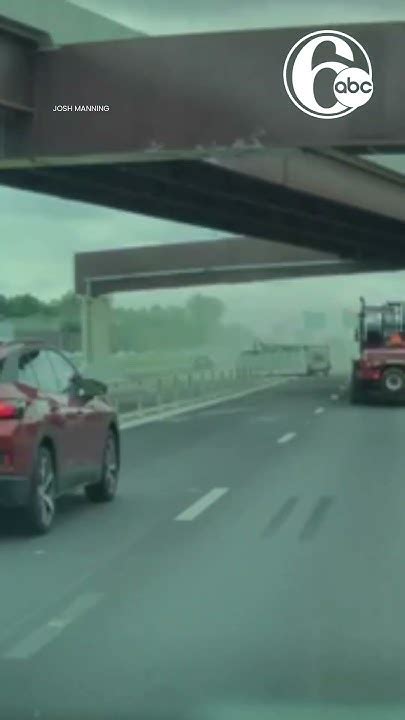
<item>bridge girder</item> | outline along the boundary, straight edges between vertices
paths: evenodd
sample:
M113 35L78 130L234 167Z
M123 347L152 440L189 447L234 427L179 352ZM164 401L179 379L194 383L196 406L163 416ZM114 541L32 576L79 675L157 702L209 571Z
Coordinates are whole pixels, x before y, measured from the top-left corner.
M254 238L239 237L213 241L197 242L79 253L75 254L75 290L77 294L93 297L115 292L185 287L229 283L243 283L269 280L390 270L394 266L367 262L345 261L329 253L316 251L272 241L265 241Z
M346 158L296 149L302 146L331 147L341 145L348 147L400 148L405 139L403 116L405 96L399 91L405 24L338 26L340 30L353 34L367 49L373 64L375 92L367 106L338 120L326 122L304 115L291 103L283 87L282 68L287 53L294 43L311 29L266 30L88 43L53 48L41 35L24 32L18 27L0 27L0 48L7 60L0 75L0 104L3 114L3 153L0 159L0 184L222 230L297 245L336 254L341 260L402 265L405 258L405 216L402 178ZM95 114L80 112L53 112L55 105L107 104L110 110Z
M336 120L326 121L303 114L289 99L283 84L283 65L289 50L305 35L320 28L290 28L161 37L145 37L115 41L82 43L53 48L41 44L25 74L32 75L35 109L31 124L24 134L23 150L5 154L4 160L39 158L56 160L61 164L74 161L94 162L101 155L103 162L206 157L207 153L227 153L245 149L260 150L277 147L339 147L384 150L405 148L405 129L403 121L405 96L401 90L405 23L372 24L340 25L334 28L350 34L367 50L373 70L374 90L372 98L364 107ZM109 111L95 114L78 111L53 112L55 106L77 107L83 105L109 105ZM329 92L330 76L322 72L317 81L320 93Z

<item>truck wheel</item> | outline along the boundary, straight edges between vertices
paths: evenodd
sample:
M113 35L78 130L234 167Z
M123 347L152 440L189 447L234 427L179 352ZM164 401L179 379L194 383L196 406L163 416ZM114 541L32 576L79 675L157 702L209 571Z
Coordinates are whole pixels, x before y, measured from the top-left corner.
M382 386L384 390L388 395L392 396L396 396L402 393L405 389L405 376L403 372L400 368L392 367L394 368L388 368L384 373L382 379Z

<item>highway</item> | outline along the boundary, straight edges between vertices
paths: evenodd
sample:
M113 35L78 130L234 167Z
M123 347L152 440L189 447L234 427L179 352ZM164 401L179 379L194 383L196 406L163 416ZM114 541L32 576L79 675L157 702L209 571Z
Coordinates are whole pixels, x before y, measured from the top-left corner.
M405 702L405 408L380 406L350 407L343 377L286 380L275 387L240 399L124 431L120 494L111 506L90 506L80 494L63 500L52 534L42 538L26 538L12 517L4 518L0 536L0 719L21 720L222 720L404 718Z

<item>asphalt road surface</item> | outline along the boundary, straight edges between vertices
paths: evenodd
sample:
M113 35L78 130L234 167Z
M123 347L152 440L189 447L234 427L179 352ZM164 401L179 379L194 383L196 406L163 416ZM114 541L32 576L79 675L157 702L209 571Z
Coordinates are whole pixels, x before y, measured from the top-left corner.
M0 542L0 720L29 720L217 720L373 718L405 718L405 408L377 406L350 407L341 377L292 380L244 398L123 432L123 463L119 497L109 506L91 506L79 494L64 500L52 534L44 538L27 538L10 515L2 519Z

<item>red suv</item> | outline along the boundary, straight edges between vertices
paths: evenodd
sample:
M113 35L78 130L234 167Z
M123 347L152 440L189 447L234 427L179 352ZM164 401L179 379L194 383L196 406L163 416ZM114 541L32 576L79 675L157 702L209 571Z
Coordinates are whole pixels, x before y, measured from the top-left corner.
M57 497L79 486L84 486L87 497L94 502L111 501L116 494L120 459L120 444L117 414L106 397L107 388L103 383L82 377L73 364L58 350L40 343L27 341L0 343L0 507L18 507L23 510L31 530L37 533L45 533L50 529L55 515L55 501Z

